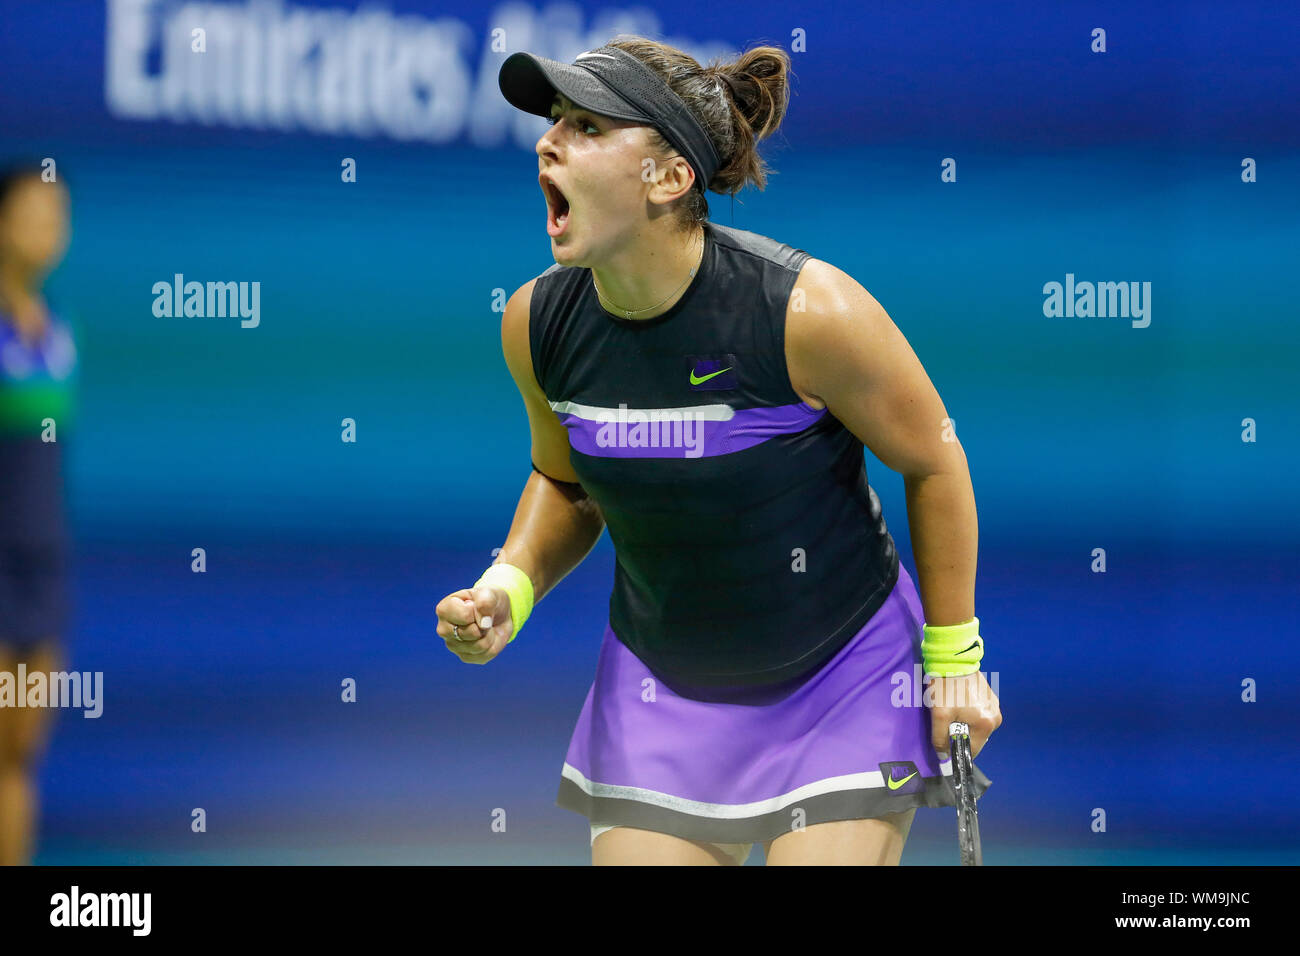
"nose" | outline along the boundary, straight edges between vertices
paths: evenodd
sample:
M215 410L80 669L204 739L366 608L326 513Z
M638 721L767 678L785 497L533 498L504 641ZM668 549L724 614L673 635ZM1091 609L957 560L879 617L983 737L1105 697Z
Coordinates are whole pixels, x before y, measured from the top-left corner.
M546 131L539 139L535 148L539 158L555 163L558 159L558 147L556 139L558 132L562 127L564 123L557 123Z

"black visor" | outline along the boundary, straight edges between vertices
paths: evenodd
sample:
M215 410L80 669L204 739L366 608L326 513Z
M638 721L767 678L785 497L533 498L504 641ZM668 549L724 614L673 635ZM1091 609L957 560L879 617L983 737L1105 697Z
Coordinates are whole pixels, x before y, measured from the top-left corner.
M548 118L557 92L581 108L612 118L654 126L687 159L696 173L696 186L704 191L721 163L711 140L683 102L654 71L626 51L608 46L580 54L572 65L523 52L512 54L503 64L499 74L499 86L507 101L520 110Z

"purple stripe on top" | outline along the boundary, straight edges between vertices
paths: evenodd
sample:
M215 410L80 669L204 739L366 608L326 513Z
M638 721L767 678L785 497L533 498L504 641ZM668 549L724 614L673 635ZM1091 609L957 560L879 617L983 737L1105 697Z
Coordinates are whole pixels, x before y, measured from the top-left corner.
M721 421L718 410L725 414L726 406L695 406L679 409L584 409L588 415L599 414L596 418L583 417L571 411L556 413L560 421L568 430L571 447L593 457L633 458L690 458L718 456L744 450L776 436L801 432L827 414L826 408L816 409L801 401L797 404L734 410Z

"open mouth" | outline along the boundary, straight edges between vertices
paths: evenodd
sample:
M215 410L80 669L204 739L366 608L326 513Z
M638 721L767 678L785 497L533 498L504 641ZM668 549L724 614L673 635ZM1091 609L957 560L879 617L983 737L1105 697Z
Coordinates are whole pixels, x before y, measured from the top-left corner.
M547 201L548 213L547 232L552 237L556 237L562 234L565 230L569 221L570 209L569 201L562 191L544 174L539 178Z

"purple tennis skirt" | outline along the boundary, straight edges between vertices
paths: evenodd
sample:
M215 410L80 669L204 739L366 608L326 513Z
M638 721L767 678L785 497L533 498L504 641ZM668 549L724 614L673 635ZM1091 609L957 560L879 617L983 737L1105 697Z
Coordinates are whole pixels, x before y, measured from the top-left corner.
M592 825L621 825L667 833L694 841L725 843L767 842L802 825L881 816L919 807L955 806L951 761L941 760L930 742L930 710L919 704L925 685L915 688L924 614L914 582L902 565L890 596L867 623L821 670L759 703L708 703L675 694L606 628L594 679L577 722L563 767L556 805L585 815ZM976 766L974 773L977 795L983 794L991 782Z

